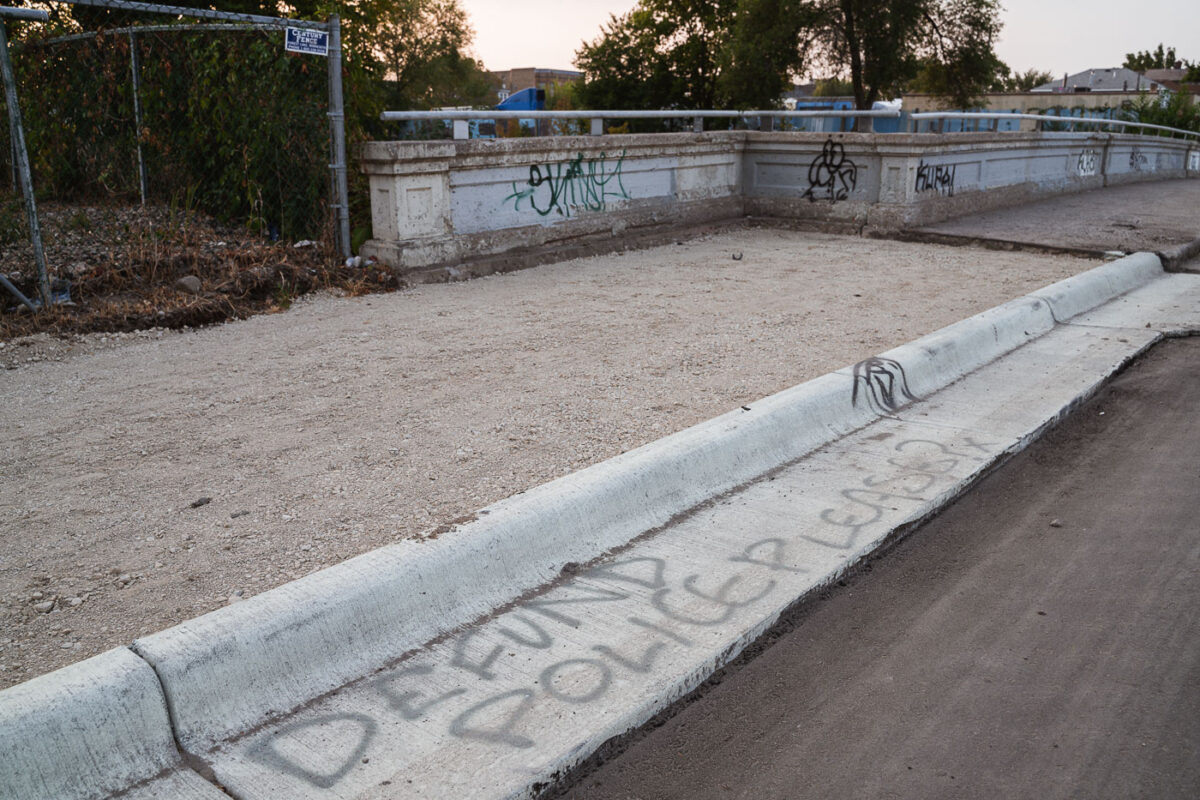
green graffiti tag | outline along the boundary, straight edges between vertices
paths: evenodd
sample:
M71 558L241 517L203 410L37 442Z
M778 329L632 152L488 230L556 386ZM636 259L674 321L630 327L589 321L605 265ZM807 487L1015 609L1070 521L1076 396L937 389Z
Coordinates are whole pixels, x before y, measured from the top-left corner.
M629 195L622 183L622 171L625 155L624 150L614 161L602 152L598 158L586 159L582 152L570 161L551 165L530 165L528 179L523 186L513 181L511 193L503 202L513 201L514 210L521 211L524 200L542 217L554 212L569 218L575 210L602 211L610 198L628 199Z

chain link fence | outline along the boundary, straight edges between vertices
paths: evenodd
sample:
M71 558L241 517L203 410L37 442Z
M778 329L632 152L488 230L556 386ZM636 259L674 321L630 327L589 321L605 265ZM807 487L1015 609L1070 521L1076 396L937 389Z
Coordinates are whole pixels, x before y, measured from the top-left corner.
M52 4L49 23L9 22L9 43L53 301L66 304L84 294L132 292L145 298L157 288L191 292L243 284L238 274L260 262L285 260L312 268L349 256L344 208L345 156L340 134L340 74L335 98L329 61L319 55L285 50L287 21L108 0L72 0ZM7 277L30 297L37 297L34 248L20 188L19 157L10 126L4 126L0 147L0 262ZM317 31L318 44L339 43L335 23L293 23L301 31Z

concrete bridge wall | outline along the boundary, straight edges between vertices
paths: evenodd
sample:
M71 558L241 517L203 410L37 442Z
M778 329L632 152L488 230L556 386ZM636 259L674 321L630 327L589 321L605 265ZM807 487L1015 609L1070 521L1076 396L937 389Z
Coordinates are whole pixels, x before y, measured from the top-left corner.
M1127 182L1200 176L1200 142L1116 134L1043 133L907 134L832 134L719 131L698 133L426 142L370 142L359 153L363 170L369 175L374 236L361 251L405 272L454 265L540 248L584 243L597 250L621 248L637 232L736 218L746 215L791 220L839 230L893 231L1046 196Z

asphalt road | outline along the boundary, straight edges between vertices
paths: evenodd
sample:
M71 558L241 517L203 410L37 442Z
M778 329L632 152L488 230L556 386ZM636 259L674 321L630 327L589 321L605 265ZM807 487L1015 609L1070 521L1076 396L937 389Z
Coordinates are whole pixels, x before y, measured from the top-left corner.
M566 792L579 800L682 798L1189 798L1200 797L1200 414L1200 338L1160 344L1073 416L876 562L792 616L763 651L712 682L691 702Z

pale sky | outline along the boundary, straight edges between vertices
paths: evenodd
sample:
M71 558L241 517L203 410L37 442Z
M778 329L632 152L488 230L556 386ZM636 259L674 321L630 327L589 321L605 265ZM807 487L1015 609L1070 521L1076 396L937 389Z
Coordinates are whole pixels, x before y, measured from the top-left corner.
M1003 13L1004 29L996 52L1016 72L1036 68L1058 75L1093 68L1120 66L1127 52L1153 49L1159 42L1175 47L1180 58L1200 61L1200 1L1186 0L1000 0L1006 9ZM635 6L635 0L458 0L470 16L476 33L474 53L490 70L530 67L573 69L573 57L582 40L594 40L611 13L622 14Z

